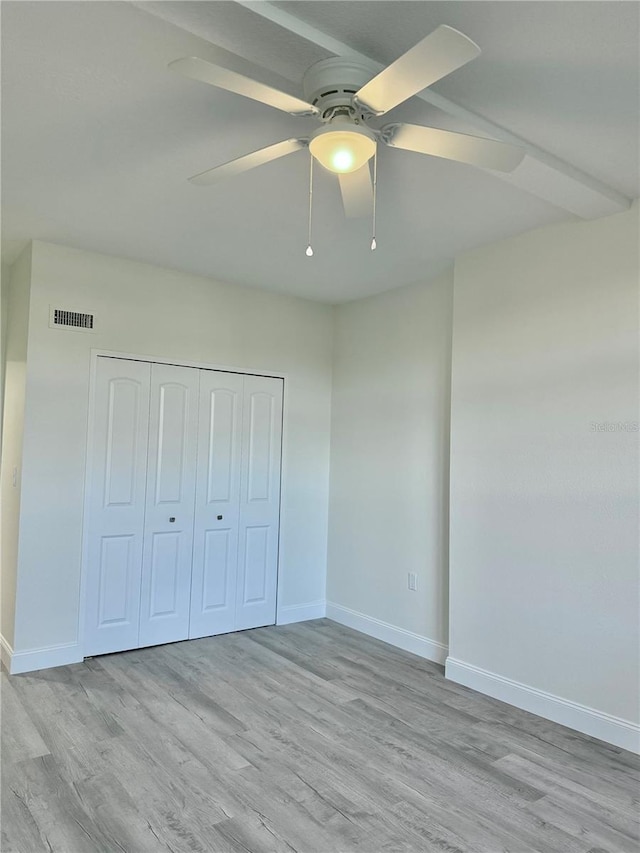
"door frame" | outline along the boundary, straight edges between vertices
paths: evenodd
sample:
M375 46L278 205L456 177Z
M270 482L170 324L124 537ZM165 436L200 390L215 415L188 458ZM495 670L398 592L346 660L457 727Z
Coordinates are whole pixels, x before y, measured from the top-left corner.
M85 459L81 555L81 567L78 620L78 645L84 653L89 539L88 533L89 505L92 485L91 476L94 442L96 379L98 359L102 357L187 367L221 372L270 377L283 380L283 396L280 483L277 569L276 578L276 624L280 623L281 609L281 539L283 498L286 476L287 421L288 403L288 374L284 372L225 365L137 353L137 354L98 348L92 348L90 352L87 436Z

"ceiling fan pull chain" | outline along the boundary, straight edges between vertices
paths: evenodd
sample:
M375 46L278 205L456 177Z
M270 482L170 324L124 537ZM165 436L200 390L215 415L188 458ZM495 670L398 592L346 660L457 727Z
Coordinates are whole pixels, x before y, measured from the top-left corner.
M311 245L312 225L312 207L313 185L313 162L314 158L310 154L309 192L309 202L308 225L308 245L306 249L305 254L309 257L313 256L313 250Z
M376 207L377 185L377 146L373 160L373 207L372 230L372 239L370 247L372 251L377 248L376 235Z

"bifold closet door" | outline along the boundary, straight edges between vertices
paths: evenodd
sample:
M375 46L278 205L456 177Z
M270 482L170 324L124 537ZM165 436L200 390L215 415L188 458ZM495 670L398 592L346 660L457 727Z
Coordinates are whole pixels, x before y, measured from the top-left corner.
M93 655L133 648L138 645L140 592L145 504L150 380L151 364L112 358L98 358L96 373L92 455L90 461L90 496L87 507L88 515L84 654Z
M198 429L198 369L154 363L151 367L151 385L146 500L141 586L139 646L172 642L189 637L189 624Z
M244 379L241 474L240 479L239 544L235 629L241 630L275 623L279 533L283 388L282 379L246 375Z
M283 381L279 379L201 370L198 466L196 497L190 637L201 637L275 623L278 552Z
M86 588L85 655L94 655L273 624L276 617L283 380L114 358L100 357L97 364L88 517Z
M239 513L241 437L244 375L200 370L199 435L198 464L194 534L194 552L191 601L190 639L228 632L235 630L235 605L237 572Z

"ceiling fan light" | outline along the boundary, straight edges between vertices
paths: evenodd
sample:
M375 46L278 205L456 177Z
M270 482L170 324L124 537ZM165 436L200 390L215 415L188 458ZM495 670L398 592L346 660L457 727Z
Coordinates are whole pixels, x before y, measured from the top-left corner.
M374 155L376 148L375 137L366 129L356 126L345 129L335 129L330 126L322 128L314 135L309 144L309 148L312 155L322 166L331 172L338 174L344 174L356 171L360 168Z

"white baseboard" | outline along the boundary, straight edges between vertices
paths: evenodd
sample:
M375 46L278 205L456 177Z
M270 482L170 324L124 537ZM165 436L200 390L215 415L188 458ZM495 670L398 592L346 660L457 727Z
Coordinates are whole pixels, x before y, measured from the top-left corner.
M446 663L445 676L451 680L514 706L635 753L640 753L640 726L631 722L529 686L448 656Z
M13 654L13 650L11 644L6 640L4 636L0 634L0 660L7 672L10 672L11 662Z
M0 636L0 651L2 662L6 669L11 675L23 673L75 663L82 662L84 656L78 643L57 645L43 648L23 651L14 651L4 637Z
M326 602L323 600L303 604L282 606L278 608L277 621L277 625L284 625L304 621L321 618L325 616L326 606Z
M444 664L448 653L448 647L439 642L343 606L327 601L326 608L326 617L332 620L421 657L440 664Z

